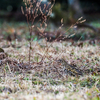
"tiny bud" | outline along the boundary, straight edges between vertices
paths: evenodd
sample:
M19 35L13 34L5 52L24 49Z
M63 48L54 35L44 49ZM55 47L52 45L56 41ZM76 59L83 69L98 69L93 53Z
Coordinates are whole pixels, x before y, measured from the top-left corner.
M84 17L81 17L77 20L79 21Z
M61 20L61 23L63 23L63 17Z
M22 14L24 14L24 11L22 5L21 8Z
M34 25L32 25L32 28L34 28Z
M86 21L86 19L81 21L79 22L82 23Z

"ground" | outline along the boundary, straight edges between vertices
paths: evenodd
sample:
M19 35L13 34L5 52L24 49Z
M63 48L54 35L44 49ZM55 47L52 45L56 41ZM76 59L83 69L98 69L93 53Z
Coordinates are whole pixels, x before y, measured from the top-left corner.
M32 42L31 55L31 61L29 65L29 56L28 52L29 47L28 36L28 28L26 23L17 23L15 24L14 22L10 23L3 22L1 25L0 33L2 33L0 37L0 48L4 50L2 53L0 50L0 55L4 55L5 56L0 56L0 88L0 99L2 100L6 99L11 100L99 100L100 98L100 51L99 53L100 48L99 39L97 38L90 38L95 36L94 35L92 31L87 29L78 29L70 30L69 32L73 33L73 31L77 34L78 34L75 38L64 41L52 42L47 42L44 38L38 39L37 35L36 37L35 35L34 38ZM62 58L71 65L83 71L83 76L74 76L66 75L66 74L63 70L63 66L59 65L56 60L62 59ZM14 40L14 35L15 31L17 34L17 38L19 39ZM52 24L47 31L53 31L52 26ZM79 34L80 32L82 34L80 39ZM86 74L83 70L87 70ZM95 70L92 72L93 69L97 69L97 71ZM8 38L8 34L9 35L11 39ZM77 40L78 37L79 39ZM87 71L90 70L89 72Z

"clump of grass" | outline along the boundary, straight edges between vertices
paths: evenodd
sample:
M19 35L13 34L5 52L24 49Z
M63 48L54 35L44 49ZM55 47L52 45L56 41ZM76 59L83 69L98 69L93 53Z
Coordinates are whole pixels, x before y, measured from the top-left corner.
M47 21L50 16L52 12L52 7L54 6L55 0L53 0L53 4L50 2L49 1L46 5L45 2L43 5L42 0L37 1L39 0L23 0L23 1L25 5L25 9L22 5L21 8L22 12L25 16L27 20L29 31L29 37L30 35L29 40L29 46L30 44L29 49L29 65L30 63L31 56L32 42L32 37L33 39L32 35L33 27L35 30L35 28L39 30L40 31L40 35L44 36L46 34L44 32L47 26ZM35 22L36 20L39 24L40 23L39 27L37 27L35 26Z
M31 50L33 49L32 46L32 40L35 40L32 38L36 38L32 35L33 29L37 30L36 29L39 31L39 36L41 36L45 38L47 41L49 36L50 39L48 40L51 40L51 37L45 32L45 28L46 29L48 24L47 23L48 20L52 12L52 9L54 5L55 1L56 0L49 1L51 2L43 3L42 4L42 0L23 0L23 4L24 2L25 7L21 6L22 13L24 14L27 20L27 22L29 30L29 64L30 66L31 58ZM62 34L58 32L57 31L56 38L54 39L55 41L60 40L58 41L62 40L66 40L64 39L69 38L73 36L74 35L76 34L70 34L72 35L68 34L67 36L62 36ZM82 23L86 20L82 20L82 17L78 19L75 24L71 25L71 26L67 31L66 29L65 33L67 32L77 24L80 23ZM58 31L62 28L63 24L63 19L61 19L61 25L58 29ZM37 28L36 23L38 23L39 24ZM47 42L46 45L47 47Z

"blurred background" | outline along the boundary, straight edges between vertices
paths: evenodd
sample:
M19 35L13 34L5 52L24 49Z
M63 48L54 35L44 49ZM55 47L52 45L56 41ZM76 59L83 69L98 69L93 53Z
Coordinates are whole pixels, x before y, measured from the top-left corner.
M53 22L59 21L61 18L65 18L63 19L67 22L64 23L68 23L69 20L69 22L74 20L72 19L75 18L77 19L82 16L87 19L87 21L99 20L100 14L100 4L99 0L91 0L93 1L89 0L56 0L55 6L53 8L53 12L52 16ZM3 19L7 19L8 21L13 20L20 21L25 20L25 18L22 14L21 11L21 7L23 4L23 0L0 0L0 21L3 17ZM47 0L43 0L44 3L47 3Z
M99 29L100 25L100 4L99 0L91 0L93 1L89 0L56 0L55 3L55 4L53 8L53 14L52 12L51 17L49 21L55 25L56 26L61 24L61 20L63 17L64 21L64 25L65 27L74 23L81 17L83 17L83 19L86 19L86 23L91 24L89 25L93 25L93 27L95 27ZM28 26L24 23L26 23L26 19L24 15L22 14L21 10L21 6L24 6L23 1L24 0L0 0L0 34L3 33L1 34L6 34L7 32L10 33L10 32L12 33L16 31L17 32L18 30L18 34L22 34L21 33L19 30L15 29L14 29L16 25L16 23L20 23L17 25L21 27L24 25L24 26ZM41 0L44 1L41 3L45 4L48 4L48 0ZM6 29L3 28L6 27ZM51 26L52 28L52 25Z

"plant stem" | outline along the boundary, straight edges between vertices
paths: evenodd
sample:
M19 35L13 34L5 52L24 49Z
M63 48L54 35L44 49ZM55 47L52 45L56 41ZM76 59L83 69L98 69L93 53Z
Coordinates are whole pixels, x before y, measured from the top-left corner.
M29 46L29 65L31 60L31 55L32 43L32 25L30 29L30 33Z

